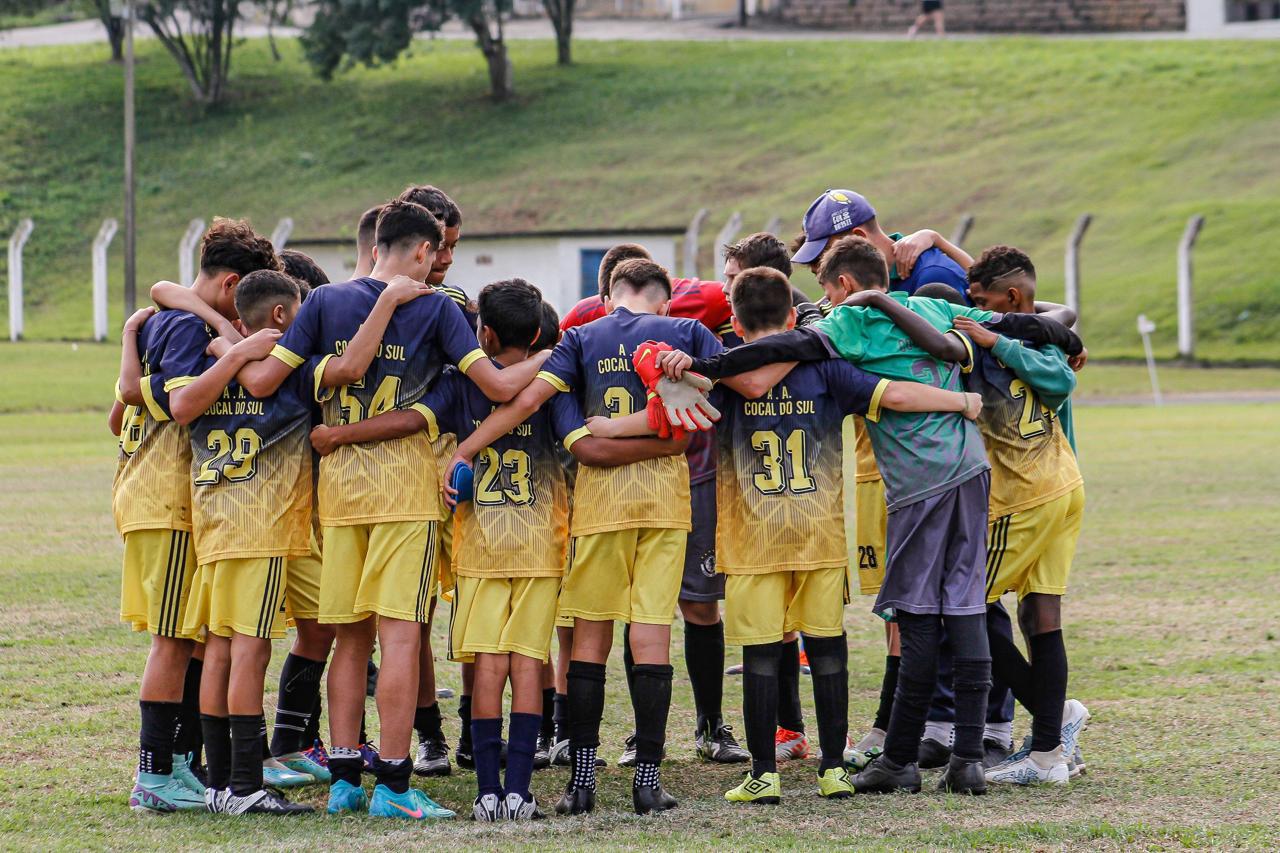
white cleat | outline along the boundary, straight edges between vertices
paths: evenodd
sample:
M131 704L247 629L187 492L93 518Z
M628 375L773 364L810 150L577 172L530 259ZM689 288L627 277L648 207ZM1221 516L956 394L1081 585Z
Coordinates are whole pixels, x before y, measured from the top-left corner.
M985 771L985 778L989 784L1011 784L1022 785L1045 784L1067 784L1069 777L1069 771L1060 746L1049 752L1017 752L1005 761Z

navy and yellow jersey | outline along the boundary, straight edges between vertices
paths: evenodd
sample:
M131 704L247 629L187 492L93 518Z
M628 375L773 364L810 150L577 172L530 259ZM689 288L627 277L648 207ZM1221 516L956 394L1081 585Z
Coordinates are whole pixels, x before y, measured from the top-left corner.
M1002 336L990 350L972 346L973 362L965 380L969 390L982 395L983 408L978 421L991 465L990 517L997 518L1044 504L1072 491L1083 482L1079 467L1057 413L1075 388L1076 378L1061 350L1049 344L1038 350Z
M437 291L397 307L366 375L358 383L317 392L327 426L346 425L390 410L409 408L436 381L447 363L465 370L482 356L475 333L450 297ZM437 465L425 432L408 437L341 447L321 461L318 495L320 522L324 527L396 521L441 519ZM374 306L386 284L370 277L316 289L307 299L272 355L294 368L317 356L341 354Z
M142 365L141 389L144 405L126 407L119 441L120 453L113 488L113 513L120 534L142 529L170 529L186 531L192 530L190 478L191 450L187 428L172 421L168 397L174 389L190 384L203 371L207 358L205 350L213 334L199 317L186 311L165 310L148 320L139 332L138 347Z
M308 438L316 367L323 369L320 359L312 359L307 370L296 371L268 398L255 398L234 381L190 427L191 459L190 469L194 538L198 562L203 565L219 560L267 557L296 557L310 554L312 495L312 455Z
M475 455L473 500L457 505L453 566L456 575L467 577L555 577L563 574L569 534L569 491L557 451L560 442L570 443L585 434L584 420L573 395L558 394L523 423ZM495 408L477 386L456 370L451 370L413 407L427 419L429 438L452 432L464 441Z
M856 482L874 482L882 479L870 437L870 432L864 418L854 415L856 470Z
M436 285L438 290L450 298L463 312L469 326L475 332L478 328L478 305L470 299L462 289L449 285Z
M764 397L750 401L723 387L716 389L723 417L717 426L719 453L717 484L718 517L716 547L718 570L728 574L756 574L784 570L805 570L848 565L844 528L842 422L846 415L858 414L873 422L880 418L880 399L889 381L871 375L843 361L831 360L799 364Z
M646 340L665 342L696 357L710 357L724 349L718 339L700 321L637 313L619 307L606 316L585 325L567 330L537 376L562 392L574 394L585 416L623 417L646 409L645 387L633 369L631 354ZM683 456L657 458L611 468L579 465L574 494L573 536L633 528L661 528L690 529L690 470Z

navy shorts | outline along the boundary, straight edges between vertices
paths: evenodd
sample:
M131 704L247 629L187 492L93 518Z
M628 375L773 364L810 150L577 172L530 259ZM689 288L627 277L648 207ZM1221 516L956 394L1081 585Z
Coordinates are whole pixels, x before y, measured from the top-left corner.
M942 10L943 6L942 0L923 0L922 5L922 13L927 14Z
M692 528L689 534L686 548L683 575L679 599L687 601L718 601L724 599L725 577L716 571L715 541L717 520L716 501L716 480L712 479L691 485L691 504Z
M990 474L985 471L947 491L888 513L887 522L885 577L873 609L878 615L900 610L916 614L971 615L985 613L985 572Z

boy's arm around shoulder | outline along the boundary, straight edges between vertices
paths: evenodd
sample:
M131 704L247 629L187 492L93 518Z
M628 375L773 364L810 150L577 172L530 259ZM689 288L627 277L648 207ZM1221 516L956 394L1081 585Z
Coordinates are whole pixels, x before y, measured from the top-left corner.
M1076 386L1076 376L1062 350L1052 345L1046 345L1040 350L1022 344L1001 335L992 348L992 353L1030 387L1043 404L1055 411L1071 396Z

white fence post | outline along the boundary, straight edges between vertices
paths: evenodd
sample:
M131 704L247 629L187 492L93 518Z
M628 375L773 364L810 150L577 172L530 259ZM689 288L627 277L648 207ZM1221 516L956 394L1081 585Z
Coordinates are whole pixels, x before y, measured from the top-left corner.
M763 229L763 232L775 235L780 237L779 230L782 224L782 217L775 215L768 220Z
M195 256L196 248L206 227L204 220L200 219L192 219L179 243L179 283L189 288L194 282L196 261Z
M109 246L118 230L118 221L112 217L104 220L93 242L92 249L92 288L94 335L94 341L106 341L108 320L108 274L107 257Z
M706 222L710 211L706 208L700 208L693 217L685 233L683 243L682 274L683 278L696 278L698 273L697 266L697 260L701 227Z
M1177 280L1178 356L1185 360L1191 360L1194 356L1194 336L1192 254L1195 243L1204 224L1204 216L1195 214L1188 221L1178 247L1177 266Z
M294 228L294 220L290 217L285 217L280 219L270 238L274 249L278 253L284 248Z
M723 227L717 235L714 248L714 267L713 274L717 279L721 274L726 260L724 247L735 239L742 225L742 215L735 210L731 215Z
M1086 213L1079 216L1067 241L1064 264L1065 270L1065 299L1067 306L1076 313L1077 321L1073 328L1077 330L1080 328L1081 312L1081 300L1078 258L1079 248L1085 233L1091 222L1092 214Z
M974 216L971 214L963 214L955 229L949 241L956 246L961 247L965 241L974 223Z
M8 245L8 271L9 277L8 286L10 341L17 341L22 338L24 330L23 301L23 271L22 258L23 250L34 228L33 221L28 217L19 222L18 226L10 238Z
M1157 370L1151 343L1151 335L1156 329L1156 325L1141 313L1137 319L1137 327L1143 341L1146 362L1153 394L1153 399L1156 406L1162 406L1163 402L1158 380Z

